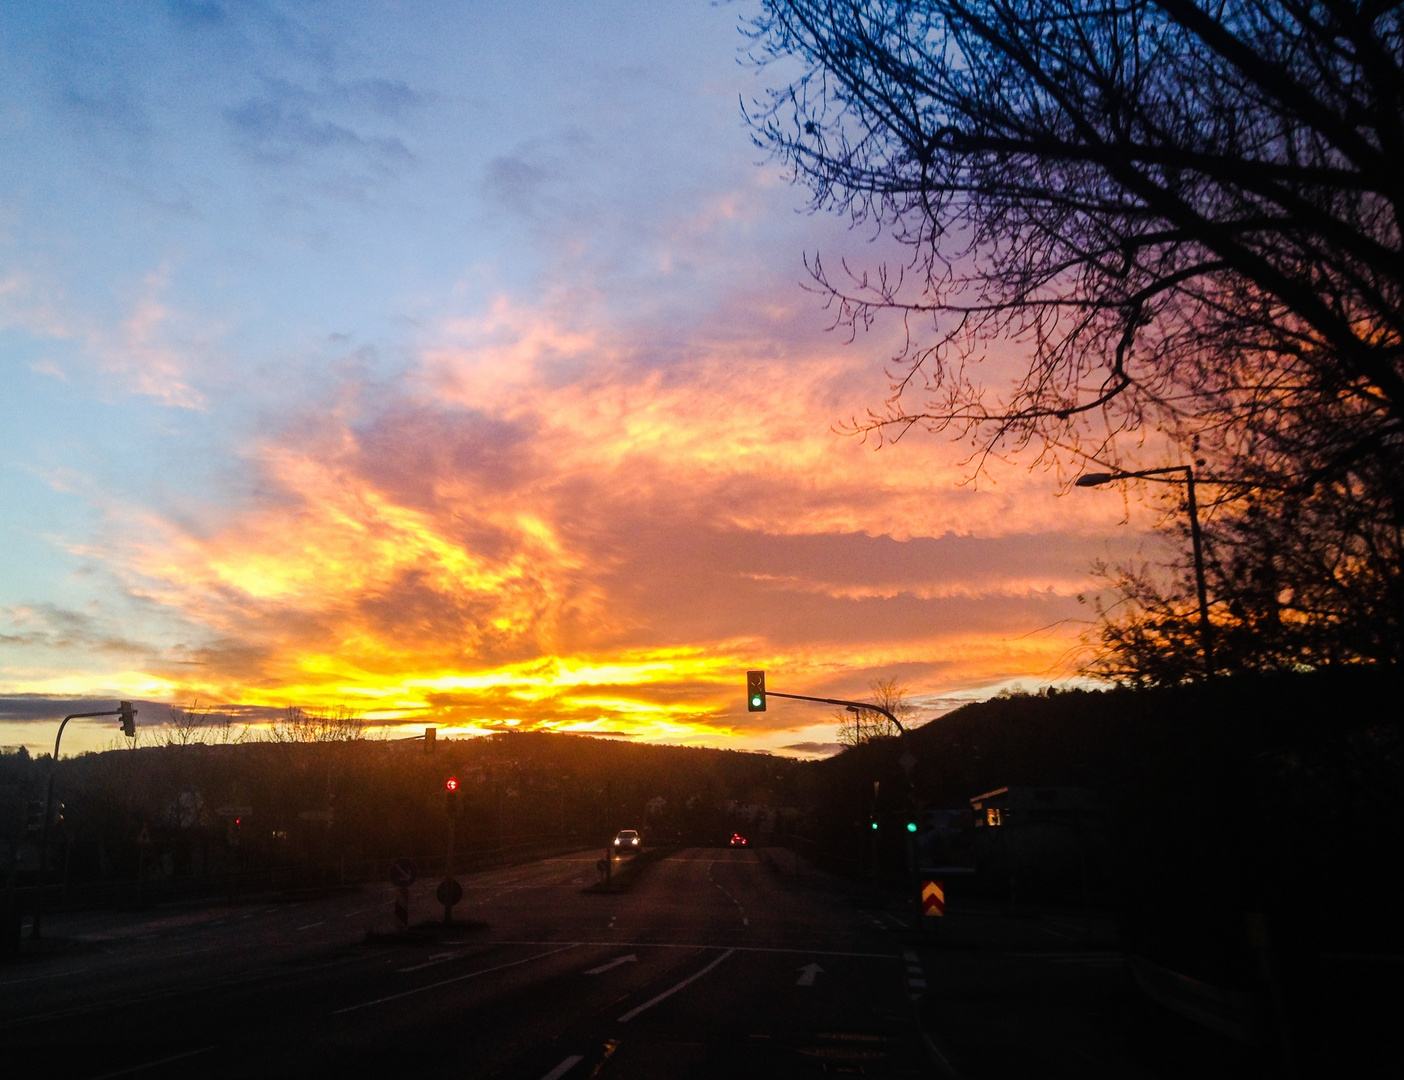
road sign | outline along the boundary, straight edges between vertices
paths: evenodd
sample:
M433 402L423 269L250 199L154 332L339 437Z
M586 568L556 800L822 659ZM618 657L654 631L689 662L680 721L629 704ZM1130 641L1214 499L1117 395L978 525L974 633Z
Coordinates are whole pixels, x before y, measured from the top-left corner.
M396 890L394 905L394 917L398 930L406 930L409 923L409 890L407 886L399 886Z
M460 902L463 896L463 889L461 885L455 878L445 877L440 883L436 891L436 897L441 905L451 907Z
M922 912L923 916L939 917L945 914L945 898L944 883L939 880L927 879L923 881L921 894Z
M417 878L417 866L412 860L405 858L395 860L390 864L388 874L391 884L404 888L414 883Z

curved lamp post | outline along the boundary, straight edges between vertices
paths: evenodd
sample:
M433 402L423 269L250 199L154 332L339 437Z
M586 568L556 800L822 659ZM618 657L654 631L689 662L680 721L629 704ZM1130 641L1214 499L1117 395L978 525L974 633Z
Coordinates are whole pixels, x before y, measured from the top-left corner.
M1130 472L1089 473L1075 479L1076 487L1096 487L1122 479L1149 479L1159 482L1173 483L1184 482L1187 490L1187 506L1191 529L1191 535L1198 599L1201 647L1206 677L1214 676L1212 628L1209 616L1200 527L1198 519L1195 487L1196 479L1191 466L1176 466ZM1183 473L1183 482L1180 478L1170 479L1168 474Z

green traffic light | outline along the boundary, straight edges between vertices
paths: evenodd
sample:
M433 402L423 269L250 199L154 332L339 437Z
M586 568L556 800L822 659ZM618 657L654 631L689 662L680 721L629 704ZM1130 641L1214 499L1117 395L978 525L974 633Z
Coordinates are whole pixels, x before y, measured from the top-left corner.
M763 704L764 700L760 695L756 695L751 697L751 704L755 707L759 708Z
M874 821L870 823L870 828L875 831L879 828L878 823Z
M917 824L914 822L908 822L906 825L906 830L910 833L915 833L917 830Z

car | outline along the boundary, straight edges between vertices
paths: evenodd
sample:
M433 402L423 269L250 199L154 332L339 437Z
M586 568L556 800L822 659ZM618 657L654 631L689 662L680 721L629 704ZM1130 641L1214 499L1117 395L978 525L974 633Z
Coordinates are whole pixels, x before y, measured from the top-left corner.
M612 846L617 854L637 854L641 847L641 839L637 830L625 829L617 832L613 840Z
M738 833L733 832L728 843L730 847L743 847L747 846L747 838Z

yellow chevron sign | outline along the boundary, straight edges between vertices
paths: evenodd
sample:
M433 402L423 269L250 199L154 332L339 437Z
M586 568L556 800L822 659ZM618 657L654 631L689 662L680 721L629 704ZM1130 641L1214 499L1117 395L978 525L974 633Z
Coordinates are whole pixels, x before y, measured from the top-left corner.
M936 880L925 880L922 885L921 898L923 916L945 916L945 895L943 882Z

